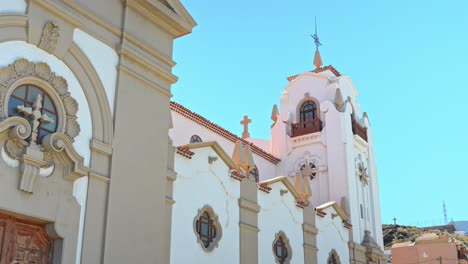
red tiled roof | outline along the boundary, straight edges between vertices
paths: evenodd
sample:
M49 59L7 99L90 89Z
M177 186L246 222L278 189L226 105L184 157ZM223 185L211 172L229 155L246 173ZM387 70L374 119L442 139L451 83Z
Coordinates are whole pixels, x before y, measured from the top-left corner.
M333 66L329 65L330 66L326 66L319 68L314 69L316 70L309 71L311 72L318 73L323 72L329 70L337 77L340 77L341 75ZM291 82L293 80L301 74L297 74L289 77L287 77L287 80Z
M239 137L218 125L213 123L207 119L200 115L191 111L185 107L178 103L171 101L170 104L171 110L176 112L189 119L209 129L214 132L235 143L238 140L242 140L243 143L251 146L252 152L271 162L275 164L279 163L281 160L275 156L265 151L259 147Z
M186 158L191 159L192 157L195 153L189 150L187 146L180 146L176 148L176 153Z

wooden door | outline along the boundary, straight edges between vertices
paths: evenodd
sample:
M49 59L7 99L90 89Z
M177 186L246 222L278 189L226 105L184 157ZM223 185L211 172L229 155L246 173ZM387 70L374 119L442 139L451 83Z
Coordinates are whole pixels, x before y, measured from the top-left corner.
M39 224L34 222L23 220L7 215L0 213L0 264L48 264L52 262L53 241L46 233L44 224Z

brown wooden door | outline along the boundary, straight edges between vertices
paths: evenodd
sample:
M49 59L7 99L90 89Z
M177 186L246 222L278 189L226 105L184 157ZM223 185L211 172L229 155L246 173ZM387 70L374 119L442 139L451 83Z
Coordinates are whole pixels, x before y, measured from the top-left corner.
M48 264L52 262L53 240L47 236L45 229L45 225L23 220L7 215L0 213L0 264Z

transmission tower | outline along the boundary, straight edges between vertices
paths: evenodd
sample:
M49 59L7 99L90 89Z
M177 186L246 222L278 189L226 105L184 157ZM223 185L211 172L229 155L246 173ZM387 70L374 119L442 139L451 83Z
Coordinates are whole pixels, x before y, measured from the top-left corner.
M448 223L447 217L447 213L446 208L445 201L443 201L443 209L444 217L445 225L449 224Z

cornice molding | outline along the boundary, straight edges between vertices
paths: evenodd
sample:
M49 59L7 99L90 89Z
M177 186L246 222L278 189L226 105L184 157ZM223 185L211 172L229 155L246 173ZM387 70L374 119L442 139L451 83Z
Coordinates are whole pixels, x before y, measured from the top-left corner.
M69 23L75 27L80 27L81 25L80 18L72 11L61 1L41 0L28 0L29 4L33 3L44 8L56 16L60 18Z
M195 25L191 25L181 19L179 16L168 9L162 4L158 2L151 1L127 0L123 0L124 4L128 7L132 9L141 15L152 23L160 27L169 33L172 37L176 38L190 33L192 29Z
M257 204L253 202L243 198L239 198L239 206L241 209L245 209L251 211L255 213L259 213L261 207Z
M150 59L145 58L144 54L139 54L140 52L131 48L127 44L118 50L118 54L123 57L139 65L144 69L154 74L170 84L174 84L179 78L173 74L166 69L161 66Z

